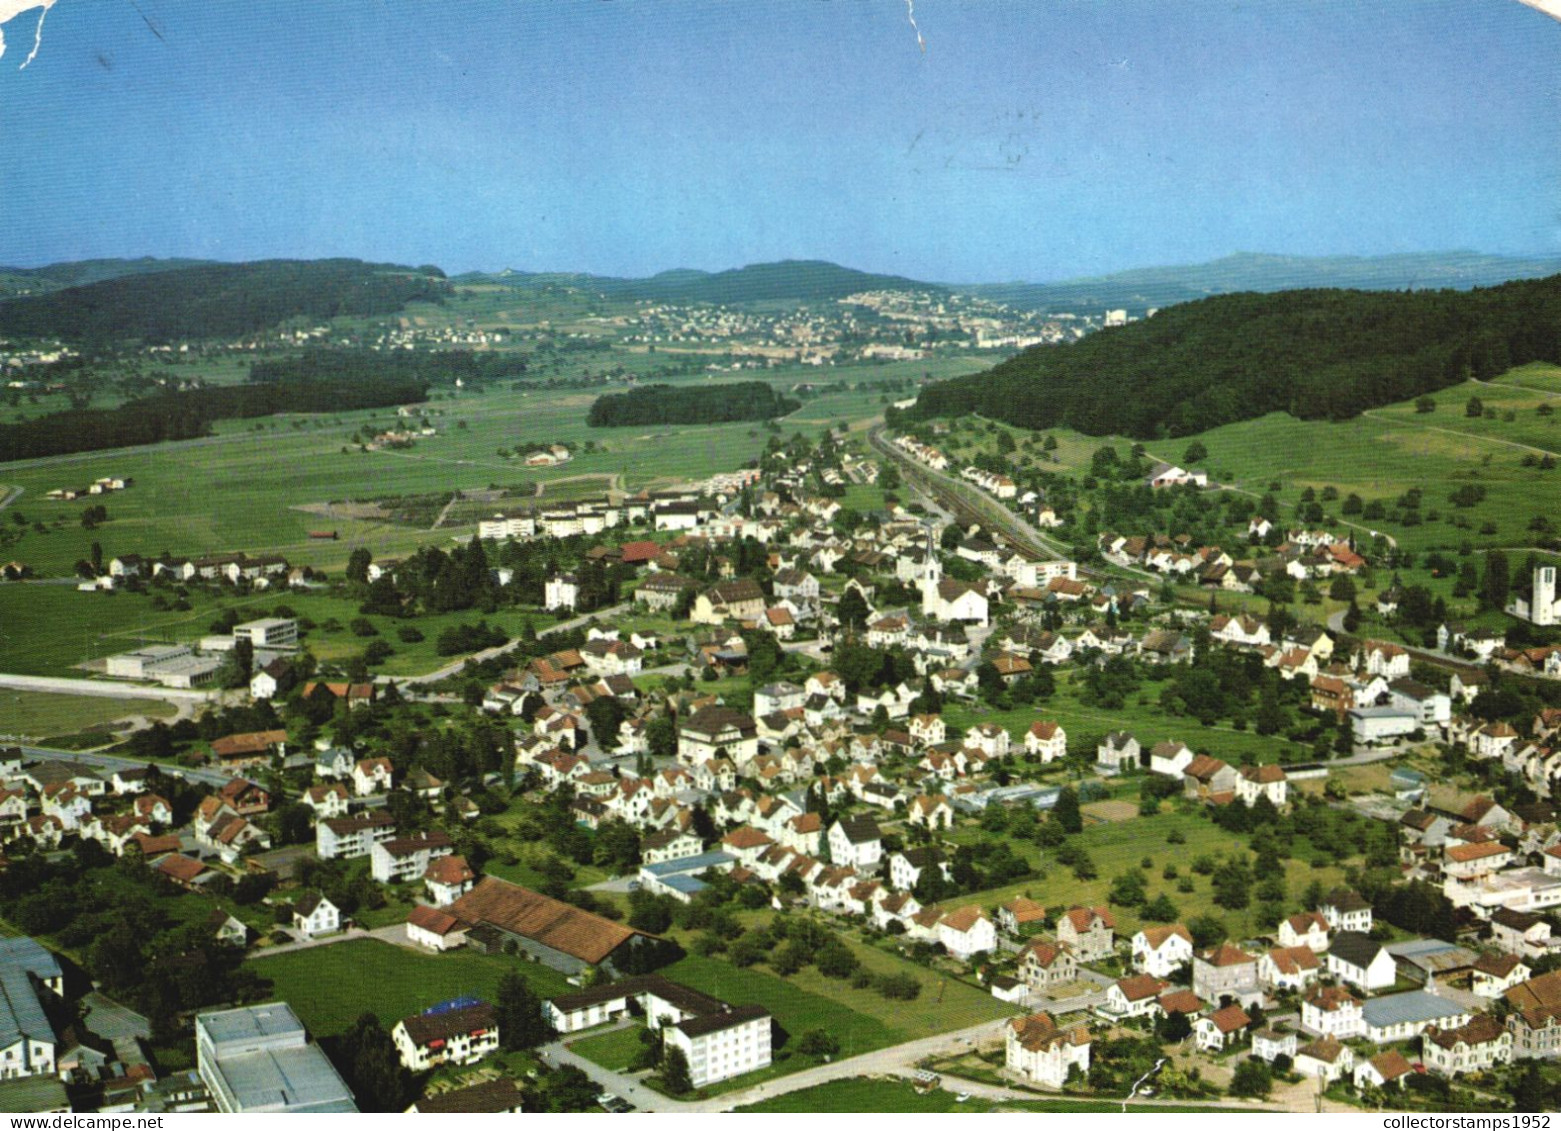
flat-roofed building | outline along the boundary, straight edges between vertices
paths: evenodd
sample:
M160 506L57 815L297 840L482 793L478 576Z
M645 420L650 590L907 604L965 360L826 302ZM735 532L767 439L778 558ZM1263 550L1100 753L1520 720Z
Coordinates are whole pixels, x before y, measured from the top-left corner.
M272 617L234 625L232 632L235 640L248 639L255 649L292 650L298 646L298 623L296 619Z
M226 1113L357 1113L351 1092L318 1045L311 1043L301 1022L287 1002L275 1002L198 1015L195 1022L198 1071L219 1111Z

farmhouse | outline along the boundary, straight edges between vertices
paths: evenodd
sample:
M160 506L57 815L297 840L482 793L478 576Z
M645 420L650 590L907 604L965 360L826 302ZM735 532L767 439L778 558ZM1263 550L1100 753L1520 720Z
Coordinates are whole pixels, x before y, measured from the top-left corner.
M657 943L654 937L541 894L489 875L449 907L449 913L468 926L468 944L495 951L506 950L509 944L546 965L571 975L590 965L616 970L634 950Z

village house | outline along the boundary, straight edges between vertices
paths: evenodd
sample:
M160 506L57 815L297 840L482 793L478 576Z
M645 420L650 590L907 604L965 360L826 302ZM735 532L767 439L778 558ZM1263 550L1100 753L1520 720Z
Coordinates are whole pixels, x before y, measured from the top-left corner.
M1133 968L1158 978L1169 978L1176 970L1192 961L1194 948L1191 935L1182 923L1142 928L1131 940Z
M870 815L837 819L830 828L827 838L832 860L839 865L859 871L874 870L882 856L881 834L876 821Z
M1240 1005L1232 1004L1214 1011L1211 1015L1198 1018L1193 1024L1193 1034L1198 1047L1205 1051L1217 1053L1239 1044L1252 1025L1252 1019Z
M1160 996L1169 988L1167 982L1151 974L1143 973L1121 978L1108 987L1103 1007L1105 1011L1121 1018L1144 1017L1153 1017L1163 1012L1159 1003Z
M439 1008L399 1020L392 1029L391 1038L403 1067L412 1072L424 1072L445 1064L470 1065L499 1049L499 1013L491 1004L479 1002L454 1008Z
M1006 1027L1005 1062L1008 1069L1033 1083L1060 1089L1072 1075L1086 1076L1089 1070L1091 1040L1087 1027L1080 1025L1061 1030L1047 1012L1011 1020Z
M997 945L996 927L981 907L965 906L942 916L937 923L936 936L951 956L962 961L970 961L977 955L992 951Z
M1317 1079L1330 1083L1351 1074L1354 1066L1354 1054L1351 1048L1332 1036L1325 1036L1299 1049L1294 1060L1294 1071L1304 1078Z
M1019 955L1017 966L1019 976L1033 990L1044 992L1054 986L1069 984L1077 978L1077 959L1066 946L1040 940L1036 940L1028 944Z
M1071 949L1081 963L1096 962L1110 957L1114 954L1115 936L1115 921L1109 910L1103 907L1092 908L1075 906L1062 913L1057 920L1056 932L1058 941Z
M1391 955L1377 942L1366 935L1348 931L1335 934L1327 955L1327 966L1329 974L1368 992L1389 987L1396 981L1396 968Z
M1192 989L1201 999L1216 1003L1231 1000L1243 1006L1262 1005L1264 993L1259 977L1257 957L1247 953L1237 946L1227 942L1192 957Z
M305 894L293 903L292 926L295 934L307 940L340 931L342 924L340 910L321 893L311 892Z
M1361 1001L1343 986L1318 986L1306 993L1301 1003L1301 1025L1309 1032L1340 1038L1365 1035L1365 1022Z

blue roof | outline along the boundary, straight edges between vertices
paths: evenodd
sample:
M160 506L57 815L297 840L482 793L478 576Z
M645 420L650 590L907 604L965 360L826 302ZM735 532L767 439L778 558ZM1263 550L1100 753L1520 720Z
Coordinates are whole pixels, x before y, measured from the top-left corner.
M706 890L708 886L702 881L690 875L679 874L666 877L659 880L660 884L667 888L690 895L694 895Z
M736 864L737 860L734 856L722 851L711 851L690 857L642 865L640 872L660 880L671 876L697 873L713 868Z
M63 977L56 957L30 937L0 938L0 1047L6 1047L25 1037L44 1042L54 1042L55 1035L31 978L49 980Z
M1396 1024L1429 1022L1470 1013L1469 1009L1447 998L1424 991L1410 991L1366 1000L1362 1008L1364 1020L1369 1027L1383 1027Z
M1410 957L1454 951L1464 949L1455 944L1432 938L1424 938L1390 945L1385 948L1396 957Z

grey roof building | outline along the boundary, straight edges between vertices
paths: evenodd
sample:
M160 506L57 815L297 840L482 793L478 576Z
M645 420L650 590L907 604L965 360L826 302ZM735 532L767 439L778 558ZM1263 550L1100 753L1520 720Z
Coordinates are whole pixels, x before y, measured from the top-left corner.
M5 1059L4 1076L46 1075L54 1072L58 1038L45 1011L41 994L46 989L58 994L63 993L63 972L55 956L30 937L0 938L0 1053Z
M199 1015L195 1021L199 1074L220 1112L355 1113L358 1109L348 1088L318 1045L310 1043L303 1026L287 1002L276 1002Z

